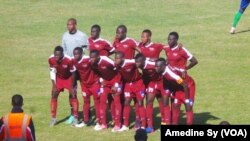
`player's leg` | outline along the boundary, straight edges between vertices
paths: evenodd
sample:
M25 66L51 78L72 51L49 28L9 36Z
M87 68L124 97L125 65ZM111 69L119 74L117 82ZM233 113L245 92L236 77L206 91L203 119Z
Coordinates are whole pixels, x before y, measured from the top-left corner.
M112 120L110 124L112 125L110 126L114 126L115 122L114 120L115 118L115 104L113 100L114 100L111 94L109 97L108 95L108 103L111 115Z
M124 93L125 99L124 103L123 116L123 123L124 121L122 128L118 131L128 131L129 129L129 121L131 108L130 104L132 100L132 94L131 96L130 92L126 92L126 89Z
M155 95L148 87L147 91L146 106L146 113L147 123L147 127L146 129L147 133L150 133L154 131L153 124L153 104L155 97Z
M121 114L122 108L121 110L122 106L121 103L120 99L121 101L120 95L121 97L121 89L116 91L115 91L113 95L112 93L113 101L112 101L114 104L115 118L113 119L115 123L113 124L115 125L113 129L112 128L112 132L115 132L120 130L121 126Z
M166 123L165 121L165 117L164 114L165 116L164 108L163 99L161 94L157 94L156 97L159 104L159 108L161 115L161 123Z
M51 127L55 125L57 121L56 120L57 109L58 101L57 103L59 93L60 93L56 88L52 88L51 97L50 107L51 111L51 115L52 119L50 123L50 125Z
M195 96L195 84L194 80L190 80L192 81L188 81L188 86L189 90L190 98L188 102L186 100L185 106L186 104L185 108L186 106L186 118L187 116L186 123L188 125L192 125L193 123L193 118L194 116L193 111L193 107ZM187 104L189 104L188 106L187 108Z
M144 101L145 93L145 87L142 80L138 80L140 81L135 82L133 87L133 91L136 95L136 96L138 102L139 114L141 122L141 128L145 128L146 126L146 110L144 106L144 102L142 101Z
M170 125L171 123L171 110L169 104L170 106L169 101L170 98L168 94L164 94L166 95L162 95L163 106L164 108L163 107L164 111L164 122L160 123L163 125Z
M139 113L139 107L138 102L136 98L137 97L133 97L135 112L135 122L134 129L136 130L140 128L141 127L141 123Z
M100 85L98 84L96 84L91 87L91 92L93 95L94 103L95 111L96 121L95 119L96 124L94 128L95 129L100 127L100 108L99 110L100 106L100 98L99 94L101 93L98 93L100 89Z
M230 31L230 33L234 34L236 31L236 27L239 21L245 10L248 6L250 1L248 0L241 0L241 2L239 10L236 14L234 18L232 27Z
M103 91L100 95L100 105L99 109L100 115L100 120L101 124L100 128L94 129L97 131L105 129L107 129L107 125L106 116L107 116L106 114L107 106L107 102L106 104L108 96L108 95L110 91L110 88L106 87L105 88L104 86Z
M72 106L72 108L74 119L72 123L72 125L74 125L78 124L78 110L79 104L75 90L74 92L71 92L70 90L69 94L71 95L70 102Z

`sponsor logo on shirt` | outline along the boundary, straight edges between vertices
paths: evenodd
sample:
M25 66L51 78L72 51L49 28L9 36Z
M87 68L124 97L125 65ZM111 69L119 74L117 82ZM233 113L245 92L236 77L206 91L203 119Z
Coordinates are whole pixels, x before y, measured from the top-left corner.
M150 51L154 51L156 49L152 48L149 48Z
M82 67L86 68L87 66L88 68L88 64L83 64Z
M101 69L107 69L107 67L105 66L101 66Z
M129 46L125 44L125 45L122 46L125 48L127 48Z
M95 48L99 48L101 46L99 45L95 45Z
M178 54L177 53L173 53L173 56L177 56Z

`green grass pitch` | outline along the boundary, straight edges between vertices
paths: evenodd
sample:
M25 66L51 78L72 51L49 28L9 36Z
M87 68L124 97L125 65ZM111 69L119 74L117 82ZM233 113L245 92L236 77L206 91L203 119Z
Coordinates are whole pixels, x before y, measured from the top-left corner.
M122 133L111 133L111 130L100 132L95 132L92 127L88 127L81 129L76 129L62 123L53 128L49 128L48 124L50 120L49 104L51 87L47 59L51 54L55 46L61 44L61 39L62 35L66 30L66 22L68 18L75 17L78 21L78 28L89 35L91 25L96 24L100 24L102 28L102 37L112 41L114 37L116 25L125 24L128 28L128 36L133 37L139 42L141 31L146 28L152 29L153 35L153 41L156 42L166 43L167 34L172 31L178 31L180 35L180 41L197 57L199 64L189 72L195 80L197 85L197 91L194 109L195 113L194 124L217 124L222 120L227 120L233 124L250 124L249 103L250 98L249 91L250 85L249 81L250 75L250 59L249 55L250 49L250 31L250 20L249 9L247 9L240 22L237 29L241 33L230 36L229 31L233 17L239 6L239 1L219 0L215 1L207 0L132 0L116 1L118 0L76 0L72 1L62 0L0 0L0 102L0 114L3 115L9 112L11 108L10 99L13 94L18 93L24 95L24 109L26 113L32 114L35 123L37 140L66 141L72 140L101 141L122 141L133 140L134 130ZM60 95L59 100L58 119L64 119L69 113L68 94L65 92ZM155 141L160 140L160 133L156 132L149 135L149 141ZM155 120L159 121L159 114L156 109L156 116ZM77 94L81 104L82 102L81 94ZM155 122L155 126L159 126L160 122ZM180 122L185 123L184 118ZM82 107L80 103L80 111Z

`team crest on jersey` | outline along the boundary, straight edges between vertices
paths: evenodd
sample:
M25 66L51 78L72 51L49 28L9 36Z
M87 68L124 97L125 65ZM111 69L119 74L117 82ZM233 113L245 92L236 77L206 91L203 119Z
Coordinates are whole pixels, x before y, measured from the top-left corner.
M107 67L105 66L101 66L101 69L107 69Z
M126 69L127 72L131 72L132 69L128 68L130 69Z
M125 44L125 45L122 46L125 48L127 48L129 46Z
M89 64L83 64L82 67L86 68L88 65Z
M67 68L69 66L67 65L62 65L63 68Z
M154 51L156 49L152 48L149 48L150 51Z
M99 48L101 46L99 45L95 45L96 48Z

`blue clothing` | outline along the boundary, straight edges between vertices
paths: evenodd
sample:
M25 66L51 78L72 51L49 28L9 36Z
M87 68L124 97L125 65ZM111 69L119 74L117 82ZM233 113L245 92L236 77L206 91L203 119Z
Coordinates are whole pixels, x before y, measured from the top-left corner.
M240 8L239 11L240 13L244 13L245 10L248 6L250 2L250 0L241 0Z

